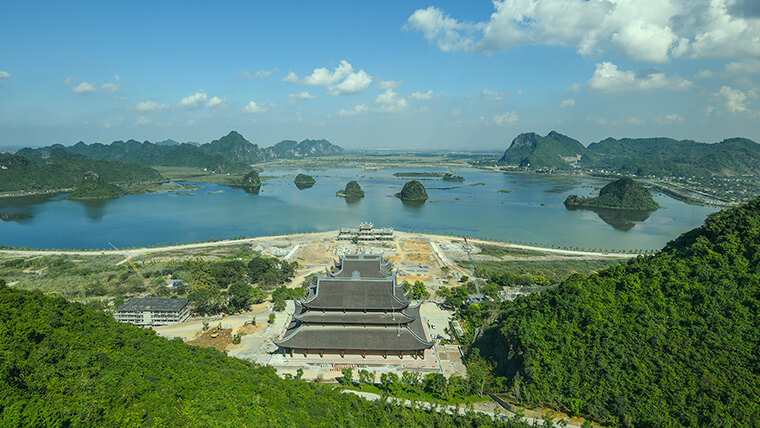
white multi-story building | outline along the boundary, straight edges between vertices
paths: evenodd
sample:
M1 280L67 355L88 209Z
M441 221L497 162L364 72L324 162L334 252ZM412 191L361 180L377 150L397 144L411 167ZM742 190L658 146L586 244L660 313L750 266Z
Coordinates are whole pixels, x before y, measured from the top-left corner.
M183 322L190 316L190 310L187 299L181 298L133 298L121 305L114 312L114 316L117 321L131 323L143 327L150 327Z

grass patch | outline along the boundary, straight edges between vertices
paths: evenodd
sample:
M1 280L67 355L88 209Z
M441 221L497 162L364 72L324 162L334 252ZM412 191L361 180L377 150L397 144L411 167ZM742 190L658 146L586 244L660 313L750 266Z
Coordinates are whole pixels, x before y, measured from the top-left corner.
M541 256L545 254L537 251L511 248L493 245L483 245L479 246L481 250L479 254L493 257L497 258L501 258L505 256L520 257Z

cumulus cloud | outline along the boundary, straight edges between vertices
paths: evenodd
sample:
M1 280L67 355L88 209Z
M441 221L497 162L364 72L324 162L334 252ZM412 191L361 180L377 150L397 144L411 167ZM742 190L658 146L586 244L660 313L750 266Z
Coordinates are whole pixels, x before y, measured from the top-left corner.
M220 106L224 104L226 100L221 98L217 96L213 96L215 97L210 98L206 104L206 106L211 108Z
M592 89L606 93L617 93L642 91L659 89L678 90L683 90L687 89L691 86L691 82L677 75L669 76L657 70L653 70L637 73L630 71L620 70L616 65L609 62L596 63L596 69L592 77L588 82L588 86Z
M243 109L245 112L250 113L259 113L264 112L268 110L268 107L265 106L261 104L259 104L253 101L250 101Z
M150 100L148 101L144 101L139 103L134 107L139 111L144 111L142 112L162 110L167 108L170 106L167 104L162 104L155 101Z
M76 76L72 75L70 75L64 80L64 84L66 85L70 85L74 83L76 79Z
M752 93L746 93L728 86L722 86L719 92L714 95L716 95L723 99L726 107L730 112L744 112L748 111L747 103L748 95L752 95Z
M147 125L151 123L152 123L152 119L148 117L144 116L139 116L135 122L136 127L137 126Z
M337 112L338 115L343 116L353 116L366 111L368 110L368 107L364 104L357 104L359 105L355 105L353 109L351 110L342 109Z
M11 74L5 71L0 71L0 82L2 82L10 78L11 76Z
M77 85L72 87L72 92L79 94L87 94L96 92L97 90L96 86L93 83L89 82L81 82L81 83Z
M652 62L665 62L672 58L681 56L737 58L743 56L760 57L760 20L755 12L759 8L754 0L494 0L494 10L487 21L475 23L462 22L433 6L415 11L407 20L405 28L417 31L444 51L466 50L483 53L505 50L521 45L543 45L571 47L583 55L595 55L607 51L616 51L636 60Z
M118 75L114 75L114 81L112 82L106 83L101 86L101 90L103 90L109 92L115 92L119 91L120 87L120 78Z
M372 81L372 77L362 69L355 73L353 66L345 60L342 60L338 66L332 71L326 68L315 68L311 74L302 79L294 72L290 71L282 80L289 83L293 83L308 86L323 86L327 87L327 93L331 95L346 95L355 94L363 91L368 88Z
M247 71L241 71L239 72L243 77L251 79L263 79L268 78L272 75L275 70L276 72L276 68L272 70L260 70L255 73L251 73Z
M424 92L416 91L408 96L411 98L417 100L429 100L435 97L437 95L431 90L426 91L428 92Z
M498 101L503 100L506 95L506 92L494 91L495 90L484 89L479 96L484 99Z
M677 113L673 113L673 114L666 115L665 117L657 119L658 123L665 125L676 123L684 123L685 119L678 114Z
M493 123L500 126L504 126L509 125L515 123L519 121L519 119L516 113L512 111L508 111L500 114L495 114L493 117Z
M737 76L747 76L756 74L760 74L760 59L746 59L732 62L726 65L725 70L729 74Z
M355 94L363 91L368 88L372 80L372 79L363 69L358 72L349 74L342 82L328 87L328 94L335 95L344 95Z
M633 125L639 126L643 124L644 122L644 121L635 117L630 117L626 122Z
M317 96L312 94L307 91L302 91L302 92L295 94L288 94L290 95L288 97L292 100L300 100L313 99L317 98Z
M200 107L207 101L208 97L205 91L200 88L196 93L182 98L178 104L180 108L188 109L192 109Z
M388 113L398 113L407 110L408 106L408 101L401 95L390 89L389 89L377 96L375 102L378 106L376 111Z
M375 85L380 89L384 90L391 89L396 89L403 85L401 81L389 81L381 80Z
M574 99L565 99L560 103L560 107L563 108L569 108L574 107L576 103Z

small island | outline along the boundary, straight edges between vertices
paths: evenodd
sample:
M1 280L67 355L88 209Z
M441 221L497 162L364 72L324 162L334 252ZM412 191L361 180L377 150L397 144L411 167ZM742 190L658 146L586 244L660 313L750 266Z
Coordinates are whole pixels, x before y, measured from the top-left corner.
M260 178L258 172L254 170L248 173L243 177L239 186L241 188L247 192L250 193L258 194L262 183Z
M428 199L428 196L424 187L419 181L415 180L406 183L400 192L394 195L399 198L403 201L416 202L424 201Z
M344 197L348 199L354 199L363 198L365 194L358 182L354 180L348 182L344 190L341 190L336 193L337 196Z
M76 200L100 200L113 199L122 197L126 193L116 185L103 181L97 173L90 171L85 174L80 186L67 196L67 199Z
M458 182L464 182L465 180L463 177L455 175L451 173L446 173L442 178L443 181Z
M299 173L295 178L294 182L297 188L301 190L312 187L317 183L313 177L305 174Z
M575 195L571 195L564 201L564 205L569 209L597 209L595 208L630 210L651 211L661 208L654 200L650 191L636 182L632 179L626 177L607 184L600 191L598 197L582 197Z

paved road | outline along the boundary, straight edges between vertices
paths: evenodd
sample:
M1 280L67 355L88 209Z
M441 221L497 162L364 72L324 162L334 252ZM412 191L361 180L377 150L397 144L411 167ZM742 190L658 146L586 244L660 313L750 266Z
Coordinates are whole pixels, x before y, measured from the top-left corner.
M417 402L416 405L427 411L445 412L452 415L457 411L457 407L451 405L445 406L427 402ZM498 414L492 411L474 408L475 412L487 415L493 418L496 418L503 422L511 419L515 416L514 413L510 412L499 407L500 411ZM344 390L342 392L356 395L370 401L381 401L381 396L377 394L362 391ZM389 401L398 405L402 405L411 408L413 403L409 400L403 400L396 398L390 397ZM544 420L525 416L520 419L530 424L543 424ZM568 423L564 426L579 428L581 425L569 421L565 421ZM458 412L459 415L465 415L467 411L466 407L459 407ZM554 427L562 427L557 419L554 423Z

